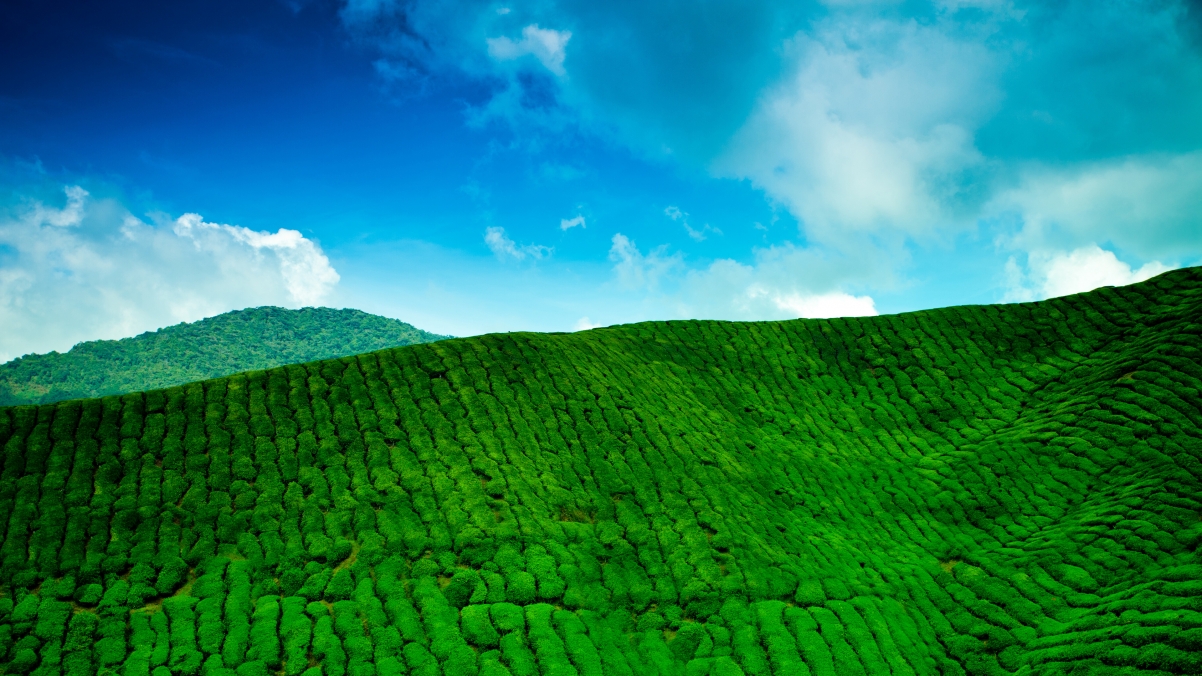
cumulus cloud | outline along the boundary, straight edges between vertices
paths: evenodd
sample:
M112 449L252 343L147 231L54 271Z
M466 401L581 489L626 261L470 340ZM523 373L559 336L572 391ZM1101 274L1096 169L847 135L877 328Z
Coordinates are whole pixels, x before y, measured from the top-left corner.
M1026 268L1021 267L1014 256L1006 264L1007 290L1004 302L1029 301L1062 296L1089 291L1104 286L1121 286L1143 281L1173 268L1158 261L1149 262L1136 269L1118 259L1113 252L1093 244L1070 251L1038 251L1028 254Z
M1127 157L1066 167L1033 164L1022 171L1016 185L1000 192L989 204L987 212L996 216L1013 214L1022 222L1019 232L1004 239L1004 245L1018 249L1033 250L1052 247L1066 248L1099 241L1107 241L1142 258L1171 257L1197 252L1202 240L1202 151L1177 155L1151 155Z
M551 247L530 244L526 245L519 245L513 240L507 236L503 227L492 226L486 229L484 240L489 248L499 260L513 260L520 261L528 258L536 260L542 259L550 255L552 251Z
M295 230L281 228L274 233L255 231L244 227L204 222L199 214L189 213L177 218L172 230L177 236L191 240L196 251L213 253L226 261L238 259L230 253L240 247L247 247L257 255L270 251L278 262L279 273L293 302L302 305L312 305L321 301L339 280L339 276L316 244ZM136 237L133 229L127 229L127 236Z
M617 233L612 238L609 253L609 260L614 263L614 271L620 284L627 289L644 289L655 290L665 276L683 267L683 258L678 254L667 254L664 245L645 254L641 253L633 241L621 233Z
M533 56L549 71L558 76L562 77L566 75L564 64L566 47L572 35L571 32L540 28L536 23L523 28L521 38L516 41L506 36L485 39L489 56L498 62L518 60L526 56Z
M35 201L8 218L0 219L0 326L0 361L34 351L63 350L82 340L123 337L183 321L192 321L221 312L256 305L301 306L315 304L328 296L340 278L318 245L294 230L281 229L274 233L206 222L197 214L145 222L111 199L94 199L81 187L69 186L62 208Z
M974 130L1000 97L993 78L997 69L993 55L977 41L952 37L936 27L913 22L843 18L828 21L813 35L797 35L787 49L793 64L792 72L765 94L724 155L712 165L722 175L749 179L791 210L814 239L834 243L850 232L898 232L911 236L929 236L962 219L957 205L973 199L966 186L985 161L974 145Z
M561 230L565 231L578 226L582 228L586 228L586 222L583 215L578 215L570 219L561 219L560 226Z
M774 302L783 310L787 310L802 318L822 318L876 316L878 313L873 299L868 296L856 296L840 292L805 296L795 295L774 298Z

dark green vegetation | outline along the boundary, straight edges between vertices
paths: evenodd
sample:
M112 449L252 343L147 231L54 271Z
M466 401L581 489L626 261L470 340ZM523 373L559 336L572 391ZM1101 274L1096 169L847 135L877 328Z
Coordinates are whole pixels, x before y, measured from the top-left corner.
M567 335L509 334L448 341L238 375L149 393L1 410L0 662L9 673L88 674L565 676L570 675L1197 674L1202 656L1202 270L1172 272L1143 284L1032 304L955 308L878 318L751 323L652 322Z
M420 330L403 322L348 309L314 308L291 310L275 307L261 307L227 313L192 323L180 324L126 339L83 342L64 354L28 355L0 366L0 405L34 404L155 389L257 369L342 356L448 338Z

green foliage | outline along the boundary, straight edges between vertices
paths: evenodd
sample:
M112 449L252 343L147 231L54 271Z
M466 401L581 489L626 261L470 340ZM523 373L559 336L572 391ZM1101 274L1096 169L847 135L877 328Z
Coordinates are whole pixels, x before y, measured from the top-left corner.
M227 313L195 322L175 325L127 339L93 341L76 344L68 353L30 354L0 365L0 406L46 403L78 398L103 396L165 387L257 369L267 369L287 364L356 354L384 348L431 342L450 338L420 330L404 322L349 309L311 308L292 310L275 307L261 307ZM250 420L253 434L272 424L266 416ZM182 438L185 449L198 437Z
M225 676L565 676L940 675L1202 674L1202 271L1171 272L1146 283L1032 304L955 308L887 317L754 323L661 322L558 335L506 334L432 343L282 367L123 396L0 410L0 673Z

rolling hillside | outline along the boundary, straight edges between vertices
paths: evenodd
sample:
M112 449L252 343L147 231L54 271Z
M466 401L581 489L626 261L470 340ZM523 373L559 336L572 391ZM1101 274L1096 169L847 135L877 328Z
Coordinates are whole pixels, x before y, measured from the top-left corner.
M349 309L260 307L226 313L196 322L180 324L126 339L83 342L66 352L24 356L0 366L0 405L34 404L155 389L251 370L355 354L449 338L419 330L404 322Z
M955 308L873 318L746 323L691 321L636 324L567 335L507 334L445 341L242 374L148 393L0 410L0 671L37 674L422 676L1029 674L1198 674L1202 658L1202 270L1189 268L1136 285L1037 303Z

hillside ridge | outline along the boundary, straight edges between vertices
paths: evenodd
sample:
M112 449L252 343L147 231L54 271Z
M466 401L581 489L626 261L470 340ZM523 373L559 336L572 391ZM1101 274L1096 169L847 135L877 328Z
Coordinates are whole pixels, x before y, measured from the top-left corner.
M182 323L123 339L80 342L64 353L30 354L0 365L0 405L35 404L155 389L251 370L334 357L448 338L418 329L401 321L350 309L316 308L289 309L266 306L233 311L189 323Z
M0 613L0 665L14 673L441 675L514 676L590 675L1195 674L1202 666L1202 268L1171 271L1144 283L1033 303L959 307L880 317L770 322L670 321L612 327L571 334L495 333L250 372L151 392L0 410Z

